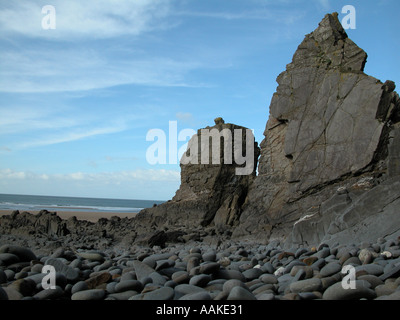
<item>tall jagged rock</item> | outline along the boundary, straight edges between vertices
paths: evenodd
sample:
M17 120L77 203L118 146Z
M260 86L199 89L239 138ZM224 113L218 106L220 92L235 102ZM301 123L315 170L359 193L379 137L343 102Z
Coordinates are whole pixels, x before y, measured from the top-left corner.
M400 190L397 186L399 170L399 133L400 107L399 96L394 92L395 86L392 81L382 82L363 73L367 54L348 38L335 13L326 15L315 31L305 37L286 69L277 79L279 86L271 101L269 118L261 145L261 155L258 175L249 193L249 205L241 216L240 225L233 234L238 237L252 235L257 237L286 239L290 243L315 243L332 240L345 231L357 238L368 238L369 228L377 230L376 226L359 226L369 217L373 222L373 216L382 215L381 211L394 201L399 204ZM383 226L373 235L389 233L400 229L400 214L390 209L387 213L391 218L393 223ZM392 196L380 197L385 189ZM355 209L357 214L346 212ZM388 182L390 178L396 180Z
M255 177L259 152L259 148L250 129L225 122L222 118L216 118L214 127L208 127L199 130L188 143L188 149L181 160L181 185L173 199L161 205L141 211L135 219L136 221L138 234L146 234L145 230L149 225L155 230L169 229L174 230L180 227L189 228L204 226L216 226L217 231L223 232L227 228L238 225L242 207L247 200L248 190ZM244 161L237 161L242 156L246 156L249 163L241 163ZM238 169L244 170L247 165L249 170L243 174L238 173ZM214 145L216 152L212 152ZM212 138L214 132L216 139ZM197 156L197 161L193 159Z

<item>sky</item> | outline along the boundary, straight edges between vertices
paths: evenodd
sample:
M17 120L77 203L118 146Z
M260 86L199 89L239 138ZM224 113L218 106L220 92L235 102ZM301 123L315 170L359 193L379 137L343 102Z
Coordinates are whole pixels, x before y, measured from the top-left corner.
M347 31L349 37L369 54L365 73L382 81L391 80L399 83L400 24L399 20L400 4L398 0L134 0L18 0L0 0L0 193L153 200L167 200L173 197L180 184L180 169L174 149L163 164L150 164L145 154L155 142L145 140L149 130L159 129L166 133L167 152L170 135L173 140L175 135L168 127L175 124L178 133L185 129L195 130L214 125L215 117L223 117L225 121L253 129L257 142L261 142L268 117L271 98L277 87L276 78L286 67L304 36L315 29L326 13L338 12L340 21L349 14L341 12L345 5L352 5L356 11L356 27ZM178 141L178 147L185 146L186 141Z

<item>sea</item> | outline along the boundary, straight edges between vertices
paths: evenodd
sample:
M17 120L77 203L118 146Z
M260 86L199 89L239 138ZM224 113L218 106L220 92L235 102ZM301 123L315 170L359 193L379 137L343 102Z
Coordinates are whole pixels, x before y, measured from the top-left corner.
M88 212L103 212L126 213L136 213L145 208L151 207L155 204L160 204L165 201L117 199L94 198L74 197L46 196L28 195L0 194L0 210L10 210L29 211L38 211L42 210L55 211Z

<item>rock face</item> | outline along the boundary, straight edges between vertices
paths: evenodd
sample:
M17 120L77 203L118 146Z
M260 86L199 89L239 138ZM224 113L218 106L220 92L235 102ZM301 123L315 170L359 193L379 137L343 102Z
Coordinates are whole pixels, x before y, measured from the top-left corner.
M270 105L270 115L264 134L265 138L261 145L261 157L259 161L259 174L249 192L249 205L241 216L240 225L234 232L235 236L262 235L266 238L285 238L290 243L317 243L340 237L359 238L374 236L384 236L400 229L400 219L394 206L400 204L399 173L399 159L400 101L392 81L384 83L363 73L367 57L366 53L350 40L341 25L336 14L326 15L316 30L304 38L287 69L276 78L279 85ZM376 219L383 224L378 227L372 222Z
M226 124L222 118L216 118L214 126L198 130L198 133L188 142L188 150L181 161L181 185L174 198L166 203L140 212L136 219L138 225L145 226L151 225L154 229L171 228L176 228L180 226L190 227L215 225L220 232L229 227L238 225L243 206L246 202L248 190L254 179L257 166L257 161L259 154L259 148L250 129L232 124ZM237 151L246 155L249 163L240 163ZM185 164L183 160L197 155L198 161ZM220 139L220 146L215 154L212 150L212 146ZM246 165L250 171L243 175L238 174L238 169L243 169ZM214 132L216 136L216 141L209 137L210 132ZM227 138L219 138L225 134Z

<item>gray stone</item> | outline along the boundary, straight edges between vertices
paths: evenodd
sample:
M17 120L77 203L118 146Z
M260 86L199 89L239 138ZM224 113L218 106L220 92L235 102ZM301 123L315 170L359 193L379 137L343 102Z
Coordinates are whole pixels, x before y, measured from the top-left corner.
M295 293L308 292L318 291L322 290L322 284L321 279L317 278L312 278L310 279L302 280L294 282L291 283L289 288L291 292Z
M7 281L11 281L13 280L15 276L15 272L11 270L7 269L8 270L4 270L4 272L7 277Z
M109 294L106 299L110 299L123 301L128 300L133 296L137 295L138 294L137 292L132 290L122 292Z
M363 275L358 277L358 280L364 280L370 283L371 287L371 289L376 289L374 288L385 283L378 277L373 275Z
M342 266L340 263L336 262L330 262L321 269L320 272L321 277L328 277L341 271L342 270Z
M15 301L23 299L23 295L18 291L14 288L12 287L3 287L3 289L7 295L8 296L8 300L15 300Z
M278 281L276 277L277 276L275 276L271 274L265 274L261 275L259 279L263 282L267 284L274 284L278 283Z
M263 271L261 269L257 268L252 268L243 272L243 275L247 281L250 281L259 278L263 273Z
M205 274L211 274L215 273L220 269L220 265L216 262L208 262L200 265L200 273Z
M103 262L104 260L104 253L97 251L91 251L87 252L77 252L77 255L83 258L88 260L93 261Z
M395 278L399 276L400 276L400 262L398 265L393 267L389 270L384 272L379 278L383 281L384 281L390 278Z
M355 268L356 272L364 271L370 275L372 275L379 276L383 274L384 270L384 268L380 265L373 263L375 264L369 264L358 266Z
M189 284L200 287L205 287L211 280L212 279L210 275L205 274L202 274L194 276L190 279Z
M234 286L230 291L227 300L237 300L241 301L252 300L257 300L253 293L246 289L241 286Z
M395 292L389 295L381 296L376 299L377 300L400 300L400 291L395 291Z
M207 252L202 255L203 261L215 262L216 260L216 254L215 250L212 250Z
M37 258L35 254L29 249L24 247L13 245L9 245L7 244L0 247L0 254L5 253L9 253L14 255L18 257L20 261L26 261L28 262L32 260L37 260Z
M106 294L105 290L101 289L89 289L91 290L86 290L77 292L75 293L71 296L71 300L102 300L105 298Z
M207 292L198 292L196 293L187 294L178 299L181 300L199 300L203 301L212 300L212 299L209 293Z
M238 286L242 287L247 290L249 290L247 286L241 281L236 279L232 279L227 281L223 284L223 291L229 293L233 288Z
M87 290L89 289L88 284L84 281L80 281L76 283L75 283L71 289L71 294L73 294L79 291Z
M16 263L20 261L19 257L17 255L10 253L0 253L0 262L4 262L2 263L7 266L8 265Z
M107 260L100 265L95 266L93 269L96 273L97 272L109 269L113 264L112 260Z
M61 287L57 286L55 287L57 288L53 289L41 290L33 296L34 299L41 300L48 300L55 299L59 298L64 295L64 291Z
M119 283L117 282L111 282L107 284L106 287L106 291L111 294L112 294L116 293L115 288L115 286Z
M171 279L175 282L179 284L186 283L188 283L190 279L190 278L189 274L185 271L178 271L174 273L173 273L171 277Z
M144 295L143 300L172 300L175 294L174 289L173 289L169 287L162 287L162 288L154 290L149 292Z
M380 285L379 285L375 287L375 291L378 297L381 296L387 296L392 294L397 290L398 286L396 283L392 282L387 282L387 283Z
M166 282L167 281L166 278L161 275L157 272L154 272L150 274L149 277L151 280L153 284L157 284L163 286Z
M221 269L215 274L215 278L222 279L228 279L226 280L234 279L241 280L239 281L245 282L246 280L244 276L240 271L236 270L229 270Z
M8 285L9 288L14 288L24 296L30 296L34 294L36 290L36 284L33 280L29 279L21 279L17 280ZM41 285L40 288L41 289L42 289Z
M370 285L367 281L363 280L356 280L355 285L356 289L344 289L341 282L339 282L329 287L323 294L323 300L357 300L365 298L366 299L373 299L377 297L375 291L370 289Z
M175 261L167 259L165 260L160 260L156 261L156 266L155 270L157 271L161 269L172 267L175 265Z
M131 290L139 292L143 289L143 285L140 281L136 280L126 280L118 283L115 287L115 292L117 293Z
M133 263L137 279L140 281L145 278L149 277L155 270L146 264L137 260L134 260Z
M189 294L201 292L205 292L207 291L202 288L188 284L179 284L174 288L175 294L175 300L176 298L178 299L184 295Z
M257 300L261 300L270 301L275 300L275 295L272 293L263 293L261 294L260 294L256 296Z
M64 264L61 260L53 258L48 258L45 263L46 265L50 265L54 267L56 272L64 275L68 281L75 282L79 277L79 271L69 266Z

